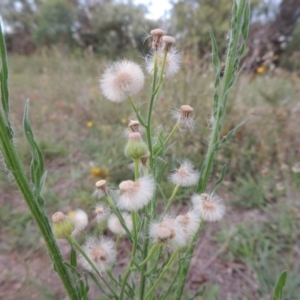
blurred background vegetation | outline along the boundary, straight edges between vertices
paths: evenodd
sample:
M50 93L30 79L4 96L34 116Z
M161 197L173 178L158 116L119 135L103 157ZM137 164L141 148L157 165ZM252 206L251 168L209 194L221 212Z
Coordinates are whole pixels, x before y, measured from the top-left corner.
M123 134L128 122L134 115L128 105L111 103L102 96L98 86L99 77L110 60L128 57L143 65L143 57L149 52L149 39L144 41L151 29L160 27L177 38L176 46L182 56L182 68L175 78L167 79L154 114L154 126L169 132L174 125L170 111L185 103L194 107L196 128L193 133L177 134L174 138L175 143L167 152L166 161L171 167L175 160L188 157L200 168L206 149L209 132L208 121L211 116L214 74L211 64L211 49L208 28L213 27L223 62L228 41L231 13L231 0L175 0L171 2L171 11L159 18L149 17L148 5L130 1L88 0L0 0L0 13L5 26L10 75L9 82L13 121L16 131L16 140L22 160L27 169L30 162L30 151L23 138L21 122L26 98L31 100L31 121L39 144L44 154L48 172L44 193L48 215L58 210L67 211L78 208L86 209L91 220L94 201L91 196L95 180L105 178L115 185L129 176L128 161L124 158L123 149L126 142ZM205 300L223 299L241 299L248 294L251 300L271 299L275 281L283 269L290 271L286 299L299 300L300 280L298 275L300 271L300 150L299 122L300 118L300 2L296 0L253 0L249 40L245 56L242 62L243 71L230 95L227 117L224 124L223 136L249 115L253 116L236 134L231 143L226 145L219 153L211 179L212 184L218 179L223 165L227 163L227 174L218 192L225 200L228 212L221 226L217 224L207 227L201 240L189 281L190 289L197 289L202 283L209 286ZM0 275L0 299L62 299L62 290L51 270L47 271L48 259L35 227L21 197L5 173L0 172L0 221L0 269L4 270ZM182 188L177 197L178 210L185 208L192 190ZM143 111L149 94L151 78L147 77L145 90L135 99ZM172 186L167 182L162 187L168 196L172 191ZM92 221L88 229L92 234L98 231ZM125 249L118 257L126 257ZM126 241L120 242L126 250ZM61 245L63 253L66 245Z

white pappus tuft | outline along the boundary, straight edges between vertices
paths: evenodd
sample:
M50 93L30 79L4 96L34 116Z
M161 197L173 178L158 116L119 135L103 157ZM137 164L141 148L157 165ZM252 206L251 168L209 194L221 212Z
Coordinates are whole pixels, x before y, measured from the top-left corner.
M133 62L126 60L121 61L113 63L110 67L106 69L100 80L100 86L103 93L105 97L114 102L122 102L127 98L131 96L135 95L143 88L144 82L144 75L142 70L140 66Z
M80 209L76 209L75 211L69 211L68 213L68 217L72 220L75 225L75 229L72 234L72 236L75 236L86 228L88 224L88 216L86 212Z
M221 220L225 213L225 207L221 198L215 195L209 195L204 193L199 195L197 194L193 195L192 198L193 208L194 206L195 211L199 213L201 218L204 220L209 221L216 221Z
M187 239L182 227L173 219L165 219L164 221L160 222L154 222L150 225L149 234L152 239L153 239L154 243L162 244L168 246L174 250L182 247L186 245Z
M118 235L125 235L126 233L125 229L123 228L121 223L117 216L115 214L111 214L108 219L108 228L114 233ZM130 214L126 213L122 213L122 216L127 227L129 231L132 231L133 226L132 221Z
M176 50L175 48L171 48L171 49L167 54L166 62L165 67L164 74L166 77L170 77L174 76L178 72L180 68L181 56ZM145 57L146 61L146 69L149 74L153 75L154 69L154 52ZM158 72L159 74L163 63L164 53L163 51L159 51L157 52L158 58Z
M102 204L97 204L95 207L94 212L96 216L95 219L97 223L101 223L107 220L110 214L110 209L106 206Z
M124 210L131 211L136 211L142 208L150 202L153 196L155 189L155 182L152 176L144 176L135 181L128 180L120 183L119 188L120 188L119 195L117 198L117 204L119 208Z
M173 184L185 187L196 185L199 179L200 174L199 171L195 170L193 164L188 160L184 160L180 165L180 167L173 172L173 173L169 175L169 179Z
M117 251L116 253L115 244L113 241L103 237L99 239L94 237L95 238L90 238L86 241L82 247L84 251L89 258L94 264L97 269L100 273L106 270L111 268L116 259ZM95 272L91 265L88 262L81 254L79 257L79 261L82 266L86 270L90 272Z
M201 220L199 216L196 211L192 210L190 210L184 215L179 215L175 218L175 222L176 222L181 226L182 226L184 232L188 238L192 237L197 231L200 225L200 222Z

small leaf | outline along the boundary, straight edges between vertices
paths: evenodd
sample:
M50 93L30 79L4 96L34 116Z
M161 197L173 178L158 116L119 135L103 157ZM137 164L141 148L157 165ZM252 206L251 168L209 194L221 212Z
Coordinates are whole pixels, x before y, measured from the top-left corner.
M249 26L250 22L250 5L249 1L246 1L244 13L244 17L243 24L241 31L244 41L247 39L248 35Z
M221 175L219 179L217 181L213 187L211 191L211 194L213 194L219 186L222 183L225 176L226 175L227 165L225 164L222 169L221 171Z
M276 284L275 290L273 298L273 300L281 300L283 295L283 290L286 284L287 275L287 271L283 271L278 280Z
M76 268L77 264L77 256L76 252L73 247L72 245L70 255L70 264L74 267Z
M250 116L244 120L228 133L226 136L221 142L219 146L219 149L225 144L231 140L235 134L237 130L247 122L252 116L252 115Z
M220 67L220 62L218 54L218 49L215 37L212 29L210 27L209 31L211 39L212 47L212 61L214 66L218 73L219 73Z
M8 123L10 129L9 120L9 99L8 80L8 76L7 57L6 52L5 41L1 23L1 20L0 23L0 51L1 59L0 63L1 67L0 75L1 87L1 98L3 110L5 114L6 120Z

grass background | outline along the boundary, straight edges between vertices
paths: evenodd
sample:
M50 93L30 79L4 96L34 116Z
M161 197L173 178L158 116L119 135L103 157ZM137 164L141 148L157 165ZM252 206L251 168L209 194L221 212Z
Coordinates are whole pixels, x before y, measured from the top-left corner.
M209 286L205 299L243 299L247 293L254 299L271 299L273 287L280 273L285 269L290 273L284 299L298 300L300 292L300 236L299 232L300 218L300 139L299 130L300 108L300 78L294 74L278 69L272 73L250 75L242 74L230 95L229 105L222 135L226 134L249 115L253 116L236 134L232 141L220 150L210 182L216 182L223 165L227 164L227 175L217 193L224 198L228 207L227 217L219 225L207 226L205 238L208 243L196 262L201 264L201 255L216 259L219 265L229 272L228 277L238 277L243 287L236 290L219 280L214 272L215 261L202 272L205 279L196 281L190 276L190 286L205 284ZM50 217L57 209L65 212L78 208L84 209L92 217L94 202L91 196L95 181L105 177L113 186L131 176L128 168L129 160L122 154L126 143L124 134L128 121L135 117L128 103L115 104L104 99L98 86L99 77L109 62L100 60L88 52L81 56L67 56L55 50L30 57L9 56L10 77L9 82L13 121L19 153L25 166L29 171L30 151L23 137L21 125L23 111L26 99L30 99L31 104L30 117L37 140L45 156L48 174L44 190L45 207ZM61 287L51 289L52 282L37 279L28 261L44 254L43 244L27 210L13 183L4 172L0 172L1 231L0 242L0 262L4 271L0 281L4 287L15 287L10 292L12 299L61 299ZM204 68L188 57L183 59L181 71L173 78L166 80L163 91L154 111L154 127L169 132L175 124L170 112L185 103L194 107L196 127L193 133L177 133L165 159L170 166L177 160L188 157L199 169L206 150L209 134L208 121L211 115L214 75L209 62ZM151 81L149 75L144 90L135 99L143 111L147 104ZM187 204L191 191L187 189L181 189L177 198L178 207L183 207ZM27 271L18 277L18 268L11 267L6 261L15 253L19 259L12 260L12 266L21 264ZM166 182L163 186L167 194L172 192L172 186ZM136 62L143 65L143 59L136 55L131 55ZM93 233L95 229L92 223L87 230ZM42 266L37 264L36 271Z

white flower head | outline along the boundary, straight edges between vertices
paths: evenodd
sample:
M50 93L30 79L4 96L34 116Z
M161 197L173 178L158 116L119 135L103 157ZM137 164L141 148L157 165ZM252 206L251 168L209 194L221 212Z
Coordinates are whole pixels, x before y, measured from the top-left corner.
M182 130L185 128L190 129L188 130L193 131L195 126L194 118L192 114L193 114L193 109L191 106L187 105L182 105L179 110L176 110L172 111L172 113L173 117L180 126L181 131Z
M300 173L300 162L298 162L294 164L292 168L292 172L298 174L296 173Z
M144 176L135 181L128 180L121 182L119 186L120 190L119 195L117 198L117 204L119 208L124 210L131 211L136 211L142 208L149 203L153 196L155 189L155 182L152 176Z
M166 62L165 66L164 73L166 77L171 77L175 75L179 71L180 67L181 57L179 53L177 52L175 48L171 48L171 49L167 54ZM153 75L154 69L154 53L152 53L146 57L146 69L149 74ZM164 51L159 51L157 52L158 58L158 71L159 73L161 69L163 66Z
M89 238L82 247L89 258L95 265L99 272L102 272L106 270L111 268L116 259L117 252L115 248L115 243L107 238L100 238L102 239L94 238ZM94 272L94 269L92 267L84 257L80 254L79 261L84 269L90 272Z
M131 96L136 95L142 88L144 84L144 75L140 66L133 62L126 60L121 61L113 63L110 67L106 69L100 80L100 86L105 97L114 102L122 102L127 98Z
M123 228L121 223L117 216L115 214L111 214L108 219L108 227L113 233L121 235L125 235L126 233L125 229ZM131 216L127 213L122 213L122 216L127 227L129 231L132 231L133 225Z
M209 195L204 193L199 195L196 194L192 196L192 201L195 211L199 213L201 218L207 221L216 221L221 220L225 213L225 207L221 198L215 195Z
M95 185L96 188L93 194L93 197L100 199L101 198L104 196L107 196L108 194L109 188L108 190L107 181L105 180L100 180L96 182Z
M110 214L110 209L106 206L102 204L97 204L95 207L94 212L96 216L95 219L97 223L101 223L107 220Z
M177 249L182 247L185 246L186 242L187 242L186 235L183 230L182 226L181 226L173 219L165 219L164 221L160 222L154 222L150 224L150 228L149 233L151 238L153 239L154 243L162 244L167 246L173 249Z
M69 211L68 214L69 218L72 220L75 225L75 229L72 234L72 236L75 236L86 228L88 224L88 216L86 212L80 209L77 209L73 211Z
M173 172L169 177L169 179L173 184L185 187L196 185L199 179L200 174L199 171L195 170L193 165L190 161L186 160L184 160L180 165L180 167Z
M165 36L165 31L161 29L158 28L156 29L151 30L150 34L153 38L152 44L152 48L156 50L161 47L162 44L161 39L164 34Z
M180 225L178 226L182 226L184 232L187 236L189 238L193 236L197 231L199 227L201 219L200 218L198 213L193 210L189 210L185 215L179 215L175 218L175 222L176 222Z

